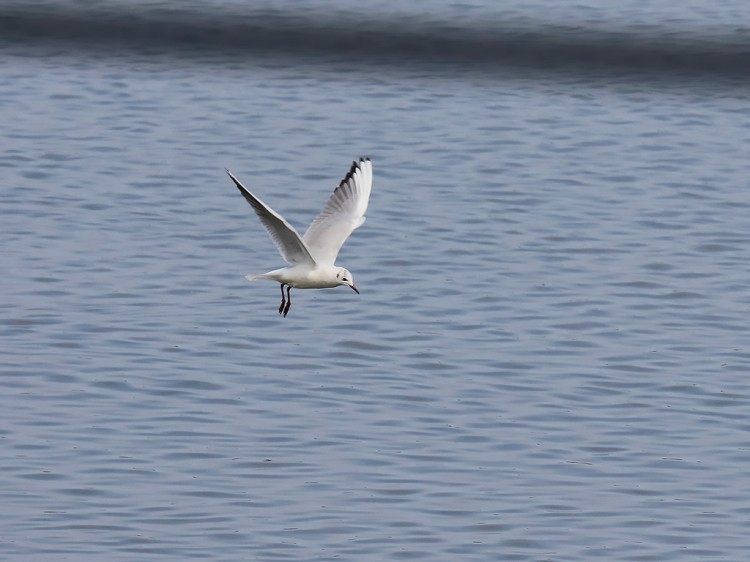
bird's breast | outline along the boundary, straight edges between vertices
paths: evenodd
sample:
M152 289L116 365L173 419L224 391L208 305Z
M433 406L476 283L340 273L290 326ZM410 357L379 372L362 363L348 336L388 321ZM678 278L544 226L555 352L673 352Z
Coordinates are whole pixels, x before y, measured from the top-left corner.
M303 268L292 268L288 273L288 279L287 283L294 288L304 289L315 288L331 288L339 285L336 275L336 269L317 267L313 269Z

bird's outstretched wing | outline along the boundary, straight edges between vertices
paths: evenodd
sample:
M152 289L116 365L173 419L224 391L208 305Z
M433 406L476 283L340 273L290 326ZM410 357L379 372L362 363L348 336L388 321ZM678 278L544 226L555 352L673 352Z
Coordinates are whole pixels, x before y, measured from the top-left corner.
M250 192L232 173L225 170L243 196L250 204L273 240L285 261L292 265L301 264L315 265L315 261L306 245L295 229L283 218Z
M365 212L367 208L372 186L372 165L369 158L361 158L358 162L353 162L349 172L334 191L324 208L311 224L302 239L316 261L333 265L341 247L353 231L365 222Z

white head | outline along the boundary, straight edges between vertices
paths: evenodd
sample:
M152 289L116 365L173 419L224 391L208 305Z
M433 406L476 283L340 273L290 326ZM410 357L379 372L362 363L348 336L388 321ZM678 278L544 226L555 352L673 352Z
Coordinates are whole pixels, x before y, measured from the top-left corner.
M339 284L348 286L352 288L355 292L359 294L359 290L357 288L354 284L352 274L347 269L338 267L336 277L339 283Z

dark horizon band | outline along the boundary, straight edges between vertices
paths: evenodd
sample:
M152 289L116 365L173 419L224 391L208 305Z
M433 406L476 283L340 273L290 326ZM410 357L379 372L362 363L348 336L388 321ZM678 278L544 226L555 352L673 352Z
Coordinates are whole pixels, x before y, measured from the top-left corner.
M307 64L354 61L413 72L428 64L449 71L475 71L487 74L510 69L574 73L591 72L628 77L648 76L664 79L725 78L742 82L750 81L750 39L748 33L713 34L654 27L639 32L633 28L605 30L555 26L539 22L466 26L450 26L446 23L382 17L363 19L353 13L307 14L267 11L232 13L218 11L184 10L139 12L129 7L96 11L35 4L30 6L12 2L0 6L0 47L23 45L31 47L48 45L112 56L144 50L197 62L213 55L232 57L274 57Z

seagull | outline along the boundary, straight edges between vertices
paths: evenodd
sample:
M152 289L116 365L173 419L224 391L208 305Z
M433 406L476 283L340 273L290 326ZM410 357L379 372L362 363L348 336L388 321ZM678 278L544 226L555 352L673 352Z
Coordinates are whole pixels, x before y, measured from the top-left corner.
M352 163L350 170L335 189L325 207L310 225L302 238L286 220L259 199L228 170L226 172L244 197L252 207L283 257L289 266L261 274L245 276L248 280L271 279L279 282L282 298L279 313L286 317L291 307L290 289L330 288L342 285L348 286L359 294L351 273L347 269L334 265L341 247L353 231L364 223L372 184L372 164L369 158L364 157ZM284 292L286 286L286 299Z

